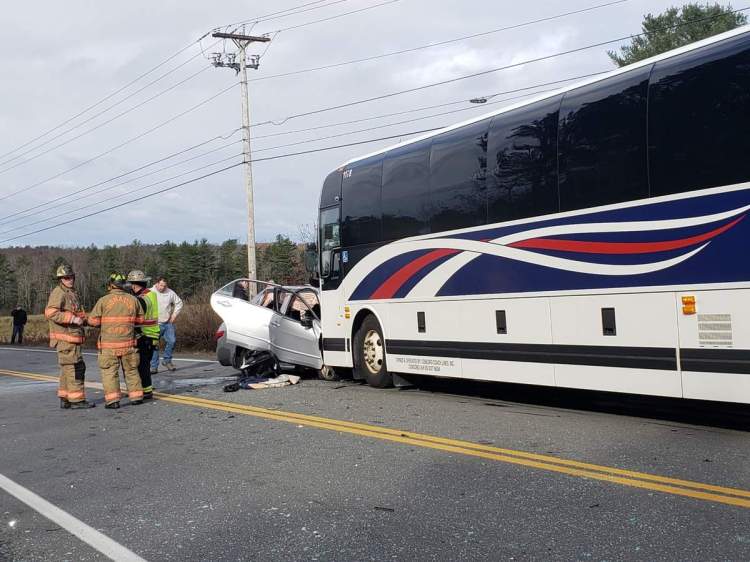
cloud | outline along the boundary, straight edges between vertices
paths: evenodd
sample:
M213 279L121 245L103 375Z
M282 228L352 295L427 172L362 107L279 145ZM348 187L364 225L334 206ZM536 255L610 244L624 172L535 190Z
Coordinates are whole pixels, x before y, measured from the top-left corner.
M116 6L104 2L43 0L3 6L4 30L0 42L6 55L0 63L4 89L0 120L0 155L13 149L120 88L217 25L289 7L302 2L266 0L254 3L232 0L212 4L171 0L156 2L137 0ZM308 74L250 83L253 123L260 123L474 72L637 31L643 9L629 3L454 44ZM592 2L559 0L536 4L487 2L471 7L460 1L405 0L388 6L278 34L252 78L365 57L483 31L589 6ZM41 182L137 136L232 84L237 79L229 69L211 69L149 103L146 98L181 81L209 63L196 44L143 80L86 114L85 118L128 96L135 89L195 57L183 67L88 124L28 154L41 156L10 171L0 158L0 195ZM246 200L241 167L173 191L12 242L18 244L98 244L207 238L216 242L228 237L246 237ZM0 217L103 181L240 126L240 92L236 89L123 147L20 195L0 202ZM270 240L278 233L296 235L298 225L314 222L319 191L325 176L347 159L392 143L384 141L291 158L258 162L254 166L257 240ZM610 64L603 48L415 93L293 119L281 126L265 125L253 128L254 137L464 99L593 70ZM465 119L471 114L458 114L327 140L317 140L333 133L353 131L400 119L381 120L255 141L258 149L309 139L308 144L258 152L258 158L405 132ZM92 190L97 195L58 208L62 212L100 200L94 207L56 219L54 212L41 214L13 226L49 217L50 221L15 233L27 232L150 193L166 185L142 187L213 160L208 156L126 185L100 192L112 182ZM258 24L252 33L265 33L350 10L341 6L332 7ZM118 112L142 103L141 107L60 148L49 150L82 131L101 124ZM670 2L659 0L648 4L652 13L667 7ZM27 40L41 29L47 30L44 42ZM58 129L31 146L60 134Z

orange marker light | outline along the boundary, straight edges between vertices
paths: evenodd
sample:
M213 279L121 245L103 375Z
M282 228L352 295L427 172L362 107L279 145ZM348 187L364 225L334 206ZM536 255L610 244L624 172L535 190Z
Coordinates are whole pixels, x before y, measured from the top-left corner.
M695 306L696 302L695 296L684 296L680 299L682 300L682 304L686 306L691 305Z
M684 315L692 315L696 314L696 309L695 305L686 305L688 306L683 306L682 309Z

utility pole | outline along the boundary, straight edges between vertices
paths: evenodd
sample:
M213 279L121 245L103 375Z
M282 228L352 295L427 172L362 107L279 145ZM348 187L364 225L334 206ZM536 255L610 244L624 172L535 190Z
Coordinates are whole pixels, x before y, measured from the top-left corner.
M249 66L247 60L246 48L252 43L256 42L267 43L271 41L269 37L217 32L211 35L215 38L232 40L238 48L238 63L233 55L228 56L228 61L224 61L221 53L215 53L213 61L213 66L233 68L240 77L242 105L242 136L245 171L245 182L248 218L247 231L248 274L249 279L257 279L255 240L254 209L254 200L252 170L250 132L250 111L247 72L248 67L258 70L260 57L256 55L251 55ZM255 293L254 285L250 290Z

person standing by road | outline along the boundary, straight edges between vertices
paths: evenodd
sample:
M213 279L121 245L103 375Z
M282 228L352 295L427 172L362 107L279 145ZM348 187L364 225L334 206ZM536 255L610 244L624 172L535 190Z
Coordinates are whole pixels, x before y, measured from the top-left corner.
M11 344L14 344L17 340L19 345L23 345L23 334L25 325L27 322L27 313L20 305L16 305L11 314L13 321L13 326L11 340Z
M58 393L61 409L82 409L93 408L95 404L85 400L85 377L86 367L83 359L81 347L85 340L84 325L86 316L75 291L75 273L69 265L60 265L55 272L60 284L52 290L45 311L45 317L49 322L50 347L56 349L60 373Z
M176 341L176 336L174 324L176 319L183 307L183 302L177 294L168 287L168 283L165 277L159 276L151 290L155 292L158 303L158 317L160 332L160 338L163 338L165 342L165 347L162 359L162 365L166 367L169 371L175 371L176 368L172 362L172 356ZM159 346L158 342L153 353L150 366L152 375L158 373L159 356Z
M141 270L133 270L128 275L127 280L131 285L132 292L138 300L144 317L143 322L136 326L137 347L139 354L139 361L138 370L144 393L144 400L149 400L153 398L153 386L152 382L150 364L154 349L159 346L160 332L158 317L158 302L155 292L145 288L150 281Z
M132 295L127 293L124 288L126 277L115 273L110 276L108 283L108 293L97 301L89 315L88 325L101 327L98 343L99 355L98 360L105 396L105 408L112 409L120 408L121 393L119 376L120 366L123 369L130 403L134 405L142 404L144 395L138 371L139 360L135 332L135 326L142 323L144 319L138 300Z

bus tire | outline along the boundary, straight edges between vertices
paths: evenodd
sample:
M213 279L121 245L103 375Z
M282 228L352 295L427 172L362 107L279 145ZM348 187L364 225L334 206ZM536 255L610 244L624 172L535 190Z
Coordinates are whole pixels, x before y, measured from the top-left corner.
M377 319L372 315L368 315L361 324L354 338L354 362L355 378L366 380L369 385L376 388L385 388L393 386L393 379L387 368L384 341L382 329Z

